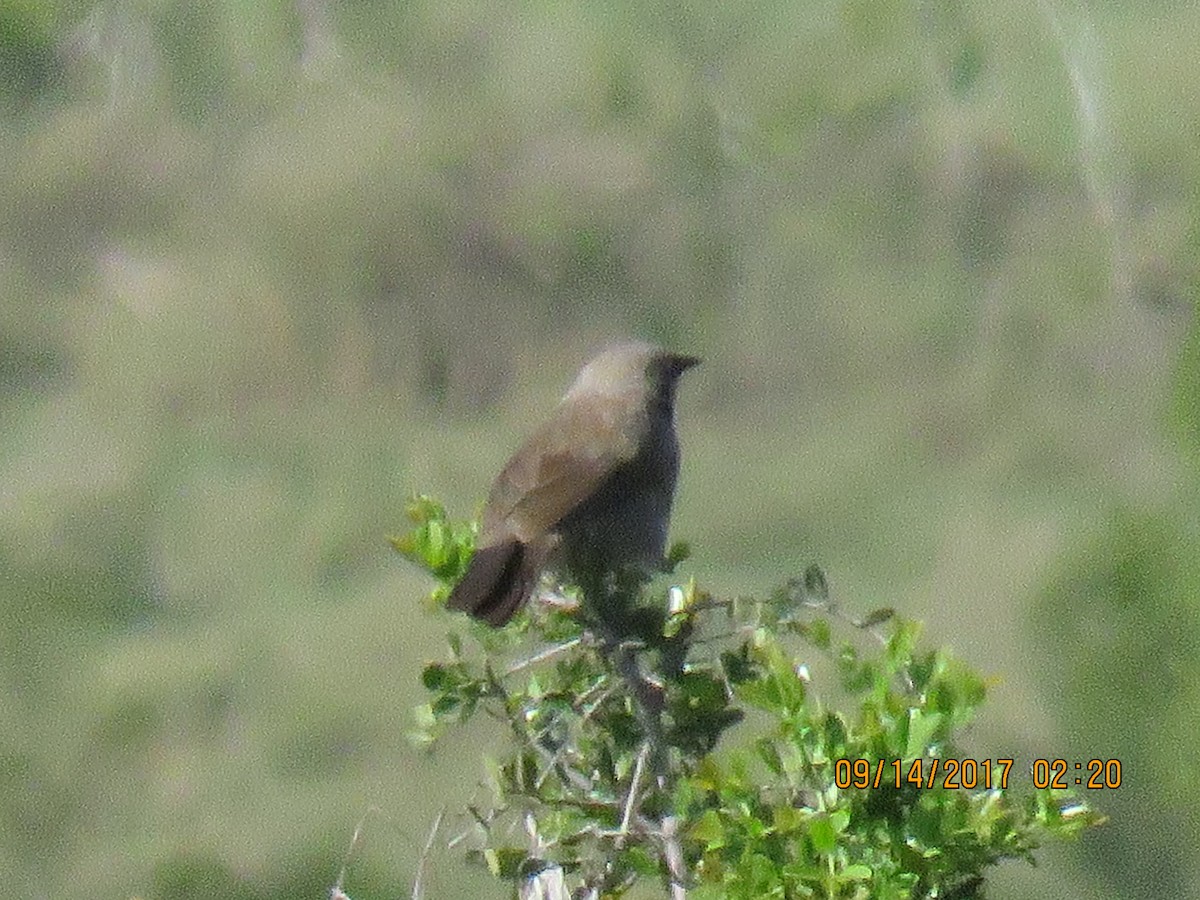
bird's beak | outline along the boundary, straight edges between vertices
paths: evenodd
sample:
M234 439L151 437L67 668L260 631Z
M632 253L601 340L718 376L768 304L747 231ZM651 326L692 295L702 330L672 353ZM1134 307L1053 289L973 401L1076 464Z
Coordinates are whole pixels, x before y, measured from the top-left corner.
M677 373L681 373L702 362L702 358L688 355L676 355L674 358L674 367Z

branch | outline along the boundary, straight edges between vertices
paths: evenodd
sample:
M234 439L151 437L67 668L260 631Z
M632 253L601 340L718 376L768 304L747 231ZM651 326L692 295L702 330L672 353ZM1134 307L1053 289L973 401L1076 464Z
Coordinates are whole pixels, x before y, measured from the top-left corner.
M616 842L618 849L623 846L629 830L629 824L631 820L645 762L650 750L650 743L645 742L637 758L623 812L619 835Z
M423 900L423 885L425 869L434 841L439 830L445 813L444 806L438 813L431 828L418 862L412 894L412 900Z
M663 687L645 676L638 661L637 651L642 646L636 642L615 640L612 631L604 627L602 652L608 651L614 667L626 683L634 703L634 711L645 735L644 749L635 768L635 776L626 810L626 822L635 805L633 796L640 773L643 755L649 757L659 791L668 793L672 780L669 751L662 726L662 715L665 703ZM670 878L671 900L686 900L685 879L686 873L676 817L667 811L659 819L656 830L663 844L663 856Z

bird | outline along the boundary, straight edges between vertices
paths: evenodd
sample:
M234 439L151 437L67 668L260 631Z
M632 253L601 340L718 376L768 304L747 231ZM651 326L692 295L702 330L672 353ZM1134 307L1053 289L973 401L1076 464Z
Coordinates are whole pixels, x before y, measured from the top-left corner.
M551 415L508 460L493 483L484 508L476 551L445 603L450 610L463 611L495 628L505 625L529 599L543 570L551 570L576 584L589 583L632 569L647 574L662 567L679 465L679 449L674 420L676 386L681 374L700 362L698 357L676 353L645 341L624 341L605 348L585 364Z

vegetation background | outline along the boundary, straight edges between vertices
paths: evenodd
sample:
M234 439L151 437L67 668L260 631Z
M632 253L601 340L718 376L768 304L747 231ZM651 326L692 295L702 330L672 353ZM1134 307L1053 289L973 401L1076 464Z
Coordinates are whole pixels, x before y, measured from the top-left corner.
M990 897L1075 899L1200 896L1200 608L1200 336L1193 313L1200 281L1200 6L1190 2L900 0L511 2L330 0L0 0L0 830L0 881L11 895L32 898L290 898L327 894L358 820L373 807L344 886L355 900L407 896L434 815L470 799L493 729L425 755L405 741L422 661L438 653L448 622L419 603L429 584L387 549L411 490L429 491L464 518L475 512L497 467L604 338L640 334L707 358L680 393L684 466L673 533L695 548L687 570L718 593L762 592L816 560L849 607L891 605L928 622L927 636L994 677L993 699L971 736L976 757L1121 759L1124 787L1090 797L1113 821L1080 843L1001 870ZM429 855L428 897L502 896L503 890L439 844Z

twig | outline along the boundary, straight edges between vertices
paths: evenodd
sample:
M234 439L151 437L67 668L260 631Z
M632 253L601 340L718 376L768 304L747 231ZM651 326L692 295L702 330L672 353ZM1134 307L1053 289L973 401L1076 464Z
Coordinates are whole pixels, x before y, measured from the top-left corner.
M553 645L531 656L510 665L505 671L505 675L510 675L554 657L571 649L581 642L581 638L577 637L563 643Z
M423 894L423 883L426 864L445 813L445 807L443 807L436 816L421 854L419 858L413 887L412 900L422 900Z
M678 821L672 813L663 816L660 822L660 832L664 849L664 855L671 878L670 888L672 900L686 900L686 890L684 886L685 874L685 867L682 849L678 833Z
M650 749L650 745L648 741L643 744L636 761L622 817L619 834L615 844L619 848L623 846L629 830L629 825L632 815L641 779L644 765Z
M341 900L346 897L343 887L350 862L362 838L362 834L367 817L373 813L383 815L382 810L374 805L367 808L357 823L353 832L351 841L346 853L335 884L330 890L331 900Z
M610 632L603 636L605 645L610 649L614 667L625 681L634 702L634 711L645 735L646 754L651 760L657 786L660 791L668 792L671 779L670 760L662 723L664 703L663 688L649 680L642 672L636 654L639 645L626 641L616 642ZM658 819L657 830L663 843L663 856L670 878L670 895L673 900L686 900L685 868L676 817L667 811ZM632 805L627 803L627 810L632 811Z

